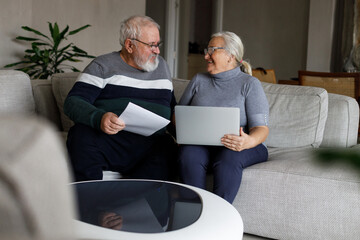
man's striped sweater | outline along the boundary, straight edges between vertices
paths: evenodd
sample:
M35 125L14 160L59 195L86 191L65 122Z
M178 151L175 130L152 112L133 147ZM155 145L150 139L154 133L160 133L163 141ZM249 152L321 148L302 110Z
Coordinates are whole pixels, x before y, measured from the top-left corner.
M81 123L100 130L101 117L107 112L111 112L120 115L130 101L169 120L176 102L173 92L173 87L169 69L164 59L159 56L159 64L156 70L149 72L142 71L132 67L125 63L120 56L120 52L113 52L98 57L91 62L79 76L75 84L65 100L64 107L65 114L76 123Z

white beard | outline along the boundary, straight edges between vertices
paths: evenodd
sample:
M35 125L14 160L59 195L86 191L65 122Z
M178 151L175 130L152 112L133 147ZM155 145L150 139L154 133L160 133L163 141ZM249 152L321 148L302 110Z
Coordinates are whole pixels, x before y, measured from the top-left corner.
M158 55L153 54L148 57L150 58L144 61L140 58L142 57L136 56L135 55L134 60L137 65L145 71L148 72L154 71L158 66L159 62ZM153 57L156 56L154 63L149 60Z

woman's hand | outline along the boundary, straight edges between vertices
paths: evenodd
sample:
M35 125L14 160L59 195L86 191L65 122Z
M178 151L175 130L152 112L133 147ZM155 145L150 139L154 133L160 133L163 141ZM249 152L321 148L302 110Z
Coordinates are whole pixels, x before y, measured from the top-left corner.
M221 139L221 143L226 147L231 150L235 151L239 151L239 152L243 150L252 148L265 141L265 140L268 135L269 131L267 126L257 126L259 127L254 127L250 129L250 133L248 135L244 132L242 127L241 127L239 132L239 136L232 134L227 134L222 138Z
M117 133L125 128L125 123L120 119L119 119L117 115L111 112L108 112L104 114L101 120L101 122L100 127L102 131L110 135L116 134Z
M236 151L241 151L245 149L247 149L247 145L252 141L251 137L243 131L243 128L241 127L239 132L239 136L232 134L226 134L221 140L221 141L223 145L231 150Z

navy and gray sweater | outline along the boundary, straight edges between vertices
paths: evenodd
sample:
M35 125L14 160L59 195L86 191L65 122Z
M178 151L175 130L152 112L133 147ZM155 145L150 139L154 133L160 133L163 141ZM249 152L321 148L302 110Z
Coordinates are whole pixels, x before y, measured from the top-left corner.
M112 112L120 116L130 101L169 120L176 104L170 72L164 59L159 56L159 64L156 70L148 73L130 66L121 59L120 52L113 52L98 57L91 62L79 76L75 84L69 93L64 104L64 111L66 115L76 123L81 123L100 130L101 117L107 112Z

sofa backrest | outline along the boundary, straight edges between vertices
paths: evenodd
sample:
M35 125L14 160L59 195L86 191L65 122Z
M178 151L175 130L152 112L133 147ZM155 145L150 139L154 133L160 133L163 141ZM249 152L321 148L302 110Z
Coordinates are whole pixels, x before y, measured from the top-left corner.
M63 129L60 117L60 112L57 106L55 98L53 92L52 87L51 80L31 80L31 82L35 104L35 110L37 114L49 120L54 124L55 124L60 131L63 131Z
M263 87L268 99L270 107L270 123L269 125L270 133L265 143L270 147L305 147L309 146L316 147L349 147L357 145L359 121L359 105L355 99L347 96L327 93L325 89L313 87L262 83Z
M0 70L0 113L6 113L29 114L35 114L35 108L30 79L28 75L24 72L13 70Z
M355 145L357 141L357 133L359 118L359 110L357 102L353 99L345 96L333 94L328 94L324 89L312 87L262 83L263 87L268 99L270 108L270 119L269 123L270 133L265 143L270 147L347 147ZM37 110L47 109L52 104L58 113L51 114L53 117L57 114L58 122L60 121L60 130L67 131L73 123L63 112L63 103L68 93L76 80L79 73L62 73L53 75L51 82L45 82L37 86L41 90L52 91L54 95L52 100L41 102L49 106L38 106L37 97L35 99ZM179 100L189 81L189 80L173 78L173 82L175 98ZM46 115L46 111L42 110L39 115ZM34 88L34 95L36 91Z
M186 79L174 78L173 79L174 94L177 101L178 103L183 93L187 86L190 81Z
M270 147L306 147L310 146L315 147L319 147L322 141L327 117L328 107L328 95L325 89L320 88L299 86L274 84L261 82L268 100L270 109L269 124L270 133L265 143Z

